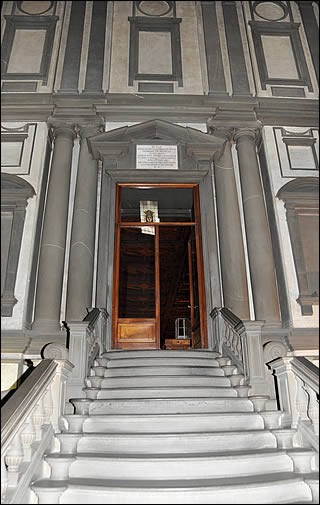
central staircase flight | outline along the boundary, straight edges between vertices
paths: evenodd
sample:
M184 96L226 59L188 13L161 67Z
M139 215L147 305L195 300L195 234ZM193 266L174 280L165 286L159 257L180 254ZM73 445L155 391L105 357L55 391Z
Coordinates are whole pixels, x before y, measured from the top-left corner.
M317 482L316 465L316 451L311 448L293 448L294 429L282 426L281 410L264 410L265 400L248 396L249 386L243 384L243 376L229 359L211 351L196 350L174 351L169 350L147 351L108 351L96 359L84 384L85 398L70 399L75 408L75 414L65 414L60 421L61 432L56 434L56 442L44 458L48 469L48 477L32 481L31 486L40 503L83 504L153 504L300 503L316 503L315 488Z

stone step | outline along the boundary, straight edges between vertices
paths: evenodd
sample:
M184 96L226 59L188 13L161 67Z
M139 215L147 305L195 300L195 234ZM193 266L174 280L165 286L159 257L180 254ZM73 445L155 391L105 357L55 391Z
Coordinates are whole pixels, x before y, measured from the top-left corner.
M114 414L118 413L129 414L164 414L169 413L176 414L180 413L223 412L253 412L253 403L247 398L234 397L224 398L217 398L207 397L199 399L198 398L152 399L98 399L90 402L89 409L89 414Z
M269 430L249 430L222 432L183 433L135 433L137 434L115 433L109 434L97 432L83 434L79 433L74 434L70 433L60 433L55 436L60 440L61 448L61 452L66 453L84 452L89 453L95 452L100 453L139 453L142 455L153 453L164 454L177 453L224 452L250 450L273 449L277 447L276 437Z
M118 350L108 351L102 354L102 357L107 358L112 360L115 359L146 357L176 357L183 358L181 357L196 358L215 358L221 356L218 352L203 350L185 349L187 350L158 350Z
M195 367L220 367L219 362L215 358L211 358L185 357L171 357L164 356L160 357L141 357L131 358L133 357L113 359L107 362L107 368L129 367L136 366L160 366L164 365L169 366L180 366L187 365Z
M103 378L100 381L100 377L87 377L86 382L88 387L112 388L123 387L160 387L195 386L218 387L222 386L226 387L230 386L230 379L224 376L212 377L190 375L182 376L184 375L174 376L159 376L145 375L136 377L134 376L114 377Z
M169 366L163 365L161 366L144 366L134 367L136 366L129 367L107 368L106 367L104 377L112 377L125 376L134 377L148 375L156 376L171 375L179 376L180 375L186 376L187 375L195 375L224 376L224 372L222 368L218 367L198 367L190 365L180 366Z
M247 429L257 430L264 429L264 422L262 416L256 412L229 412L225 413L203 413L155 414L139 414L135 415L119 414L111 414L94 416L78 415L64 415L67 424L61 428L64 431L76 432L81 431L85 433L93 432L110 433L124 433L130 435L130 433L140 433L144 434L149 433L153 435L157 433L173 433L173 434L189 432L210 432L222 430L227 431Z
M190 398L224 397L237 397L237 392L234 388L228 387L221 387L183 386L179 387L167 386L161 387L142 387L106 388L102 389L94 388L82 388L88 398L107 399L134 398L149 399L156 398Z
M176 480L166 481L128 480L70 479L66 481L49 480L45 479L33 483L31 487L40 497L39 503L58 503L59 501L46 501L48 494L62 495L60 499L60 503L67 504L103 504L107 503L118 504L215 504L228 504L233 503L242 504L304 502L312 502L311 490L304 480L304 476L287 473L274 474L245 477L210 479ZM40 499L43 495L44 502Z
M52 469L51 475L53 479L84 478L103 480L107 475L109 479L120 479L125 475L130 475L130 479L170 480L183 479L208 479L247 476L262 474L271 474L275 472L290 472L294 470L292 459L285 451L265 450L258 452L245 451L241 453L233 451L227 454L206 452L206 454L158 454L118 453L114 455L106 454L78 453L72 456L60 454L50 454L44 457Z

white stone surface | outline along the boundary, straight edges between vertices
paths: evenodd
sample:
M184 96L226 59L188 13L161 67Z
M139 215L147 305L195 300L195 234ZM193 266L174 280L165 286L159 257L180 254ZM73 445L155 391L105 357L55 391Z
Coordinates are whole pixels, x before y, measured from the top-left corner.
M105 378L99 379L98 389L105 386L108 381L119 393L131 378L132 399L115 401L95 400L88 403L89 413L82 415L64 415L61 425L63 432L57 435L60 445L60 451L46 455L45 459L51 467L51 479L36 480L31 486L40 499L40 503L153 503L299 503L310 502L312 497L311 489L304 479L304 471L315 484L317 476L311 469L311 460L316 452L308 449L279 449L278 443L290 445L294 430L278 429L279 410L263 416L253 410L252 402L247 398L162 398L153 393L150 399L139 399L139 392L149 377L134 375L139 368L152 368L157 352L165 370L169 368L166 364L169 359L184 363L180 368L201 368L201 362L208 362L208 352L192 351L193 358L187 358L189 351L113 351L104 354L104 370L123 370L122 363L139 361L141 366L125 367L132 372L131 377ZM176 386L170 376L154 376L153 381L162 380L174 393ZM200 377L187 374L188 382L195 385ZM267 418L267 425L277 429L271 430L264 426ZM199 379L218 380L209 376ZM186 364L185 359L192 360L194 364ZM174 378L186 379L183 375ZM211 387L213 395L216 388ZM172 352L176 357L170 357Z
M29 280L32 258L32 253L39 201L39 193L41 185L47 140L47 127L45 123L37 123L37 131L34 146L30 174L20 175L18 176L30 183L34 189L36 194L28 200L22 238L20 254L14 294L18 301L14 307L12 317L2 317L1 320L2 329L23 329L24 312L26 305L26 301L29 285ZM24 126L24 122L19 123L15 122L5 122L4 126L11 128Z

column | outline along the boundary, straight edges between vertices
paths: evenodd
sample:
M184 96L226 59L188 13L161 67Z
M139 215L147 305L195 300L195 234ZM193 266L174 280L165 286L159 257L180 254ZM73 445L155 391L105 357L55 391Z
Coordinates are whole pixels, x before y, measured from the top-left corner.
M81 321L87 312L85 308L90 308L92 303L92 291L94 260L95 232L96 214L97 192L98 161L93 159L88 149L87 138L100 133L99 125L89 127L80 127L80 133L81 139L79 161L75 195L71 239L68 277L66 311L66 321Z
M240 319L250 319L250 315L244 249L236 184L231 149L231 133L226 130L223 135L226 139L222 152L217 159L214 160L214 167L217 209L219 237L220 256L222 276L222 282L224 298L224 305L228 308ZM215 135L222 136L222 132L213 131Z
M256 151L256 130L247 128L242 128L237 130L234 136L238 153L241 185L249 261L255 313L256 320L264 320L268 323L279 323L280 319L278 298L271 240L266 211Z
M38 276L33 329L45 332L55 332L60 331L60 311L62 291L68 211L73 144L75 137L75 132L71 125L60 126L54 127L54 148L43 226L39 262Z

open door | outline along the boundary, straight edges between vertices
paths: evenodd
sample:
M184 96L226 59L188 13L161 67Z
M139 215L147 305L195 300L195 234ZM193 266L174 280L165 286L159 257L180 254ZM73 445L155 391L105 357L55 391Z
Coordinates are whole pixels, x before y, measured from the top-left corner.
M199 204L198 187L194 184L160 184L156 185L126 184L117 185L115 237L113 308L113 348L128 349L154 349L165 348L165 340L175 338L174 331L176 318L185 318L191 320L192 334L190 341L193 348L207 348L206 318Z

